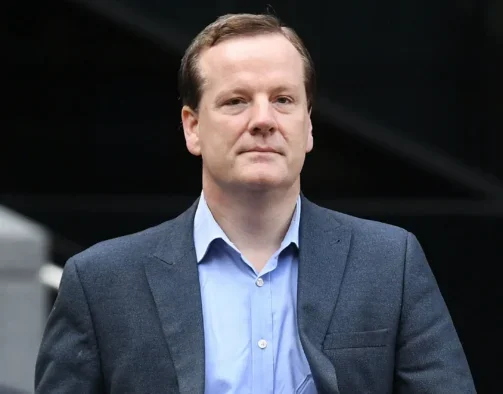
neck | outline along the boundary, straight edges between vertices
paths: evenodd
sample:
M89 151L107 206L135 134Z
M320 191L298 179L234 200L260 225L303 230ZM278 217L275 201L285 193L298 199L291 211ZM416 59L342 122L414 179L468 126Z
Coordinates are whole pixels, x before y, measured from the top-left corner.
M203 180L203 190L206 202L216 221L235 246L248 258L250 254L255 254L256 259L261 259L256 256L258 250L262 252L262 257L267 256L267 259L278 249L289 227L300 191L299 181L287 190L256 191L240 190L225 191L213 184Z

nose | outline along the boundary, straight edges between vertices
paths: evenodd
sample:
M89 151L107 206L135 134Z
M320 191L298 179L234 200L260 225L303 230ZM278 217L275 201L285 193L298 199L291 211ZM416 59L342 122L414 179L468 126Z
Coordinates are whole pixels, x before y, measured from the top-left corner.
M277 128L277 124L273 107L272 106L268 99L262 99L255 102L252 108L252 113L249 128L252 133L270 133L274 132Z

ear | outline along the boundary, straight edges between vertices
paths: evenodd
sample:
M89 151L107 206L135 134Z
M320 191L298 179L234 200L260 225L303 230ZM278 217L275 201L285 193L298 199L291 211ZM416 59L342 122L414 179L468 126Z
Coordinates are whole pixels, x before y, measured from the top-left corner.
M199 130L198 115L196 111L185 105L181 111L181 115L184 132L186 143L187 148L190 153L196 156L200 156L201 152L199 138Z
M307 125L308 131L306 149L306 153L309 153L313 148L314 143L313 138L312 130L313 128L311 118L311 110L309 110L308 124Z

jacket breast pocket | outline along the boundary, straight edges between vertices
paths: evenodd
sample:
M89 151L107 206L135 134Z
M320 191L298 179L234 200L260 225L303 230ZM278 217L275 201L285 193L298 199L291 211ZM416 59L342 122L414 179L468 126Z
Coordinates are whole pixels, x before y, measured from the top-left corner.
M338 383L341 393L390 393L394 374L394 357L395 351L393 331L389 329L380 329L376 330L352 332L331 332L326 335L322 345L324 354L333 365L337 375Z
M362 348L383 347L387 346L389 342L389 329L385 328L371 331L347 332L333 332L327 334L323 343L323 347L325 350L336 349Z

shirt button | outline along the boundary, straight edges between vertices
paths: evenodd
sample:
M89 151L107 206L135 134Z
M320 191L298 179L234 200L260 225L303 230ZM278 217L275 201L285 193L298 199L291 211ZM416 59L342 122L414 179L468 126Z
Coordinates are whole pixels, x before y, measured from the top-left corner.
M262 287L264 284L264 280L260 277L256 280L256 284L258 287Z
M258 344L259 348L264 349L267 347L267 341L263 339L262 339L258 341Z

